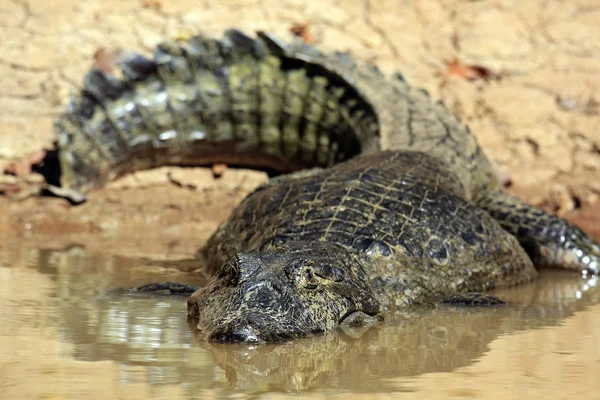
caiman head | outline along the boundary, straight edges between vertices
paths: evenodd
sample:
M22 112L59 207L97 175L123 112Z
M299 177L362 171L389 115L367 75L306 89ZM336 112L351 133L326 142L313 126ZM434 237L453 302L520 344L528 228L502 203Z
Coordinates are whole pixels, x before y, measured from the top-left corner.
M188 300L188 313L195 323L201 337L210 341L225 342L275 342L298 338L333 329L343 323L364 323L379 317L380 304L371 291L360 258L339 245L323 243L312 243L293 247L272 248L268 251L253 254L239 253L223 266L218 274L212 278L206 286L196 291Z

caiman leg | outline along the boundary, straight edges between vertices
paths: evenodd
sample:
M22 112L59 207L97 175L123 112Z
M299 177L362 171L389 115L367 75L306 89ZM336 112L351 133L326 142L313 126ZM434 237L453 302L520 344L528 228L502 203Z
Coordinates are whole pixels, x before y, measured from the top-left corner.
M594 274L598 274L600 269L600 244L591 238L581 230L565 220L538 208L532 206L506 193L497 191L484 191L475 198L475 203L496 219L505 230L516 236L520 243L538 267L555 267L583 271L588 271Z
M200 277L203 281L207 281L220 266L209 263L209 258L205 253L206 245L196 253L196 258L192 260L184 260L161 262L151 262L166 267L175 268L184 271L200 270ZM190 295L195 292L198 288L187 284L176 282L156 282L135 287L129 289L131 292L172 295ZM299 179L312 176L321 172L322 168L311 168L313 169L302 170L279 176L270 179L266 182L255 189L255 191L261 190L271 185L276 184L290 180Z
M128 289L132 292L171 295L189 295L196 291L199 287L177 282L156 282L142 285ZM205 268L200 267L206 264L202 258L196 258L198 259L163 261L159 261L145 260L145 263L168 268L174 268L184 272L188 272L197 270L201 271L199 277L199 281L206 281L209 277L204 274Z
M176 282L162 282L160 283L154 283L146 284L136 287L128 289L130 292L149 293L155 294L176 295L190 295L196 291L198 287Z

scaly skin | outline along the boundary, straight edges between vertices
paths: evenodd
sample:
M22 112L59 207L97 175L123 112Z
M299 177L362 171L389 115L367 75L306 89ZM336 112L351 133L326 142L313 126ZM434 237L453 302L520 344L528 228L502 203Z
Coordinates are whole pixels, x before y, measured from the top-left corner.
M286 44L264 33L256 40L230 29L220 41L198 36L185 43L166 42L157 47L154 61L133 54L122 62L124 81L93 71L85 79L85 91L74 99L68 112L56 123L64 192L85 192L127 172L164 164L197 165L218 162L277 169L283 172L321 167L276 178L252 193L212 237L201 252L214 279L190 297L188 309L206 339L220 341L277 341L329 330L342 323L360 323L380 315L385 310L447 299L460 303L456 295L530 281L536 274L531 258L540 266L555 266L597 273L600 262L600 246L568 222L522 203L502 192L488 161L468 129L440 103L432 103L425 91L411 89L399 75L388 79L375 66L358 66L344 54L325 55L304 44Z
M465 189L452 171L437 160L419 152L387 151L371 155L364 155L303 177L281 178L258 189L243 201L209 241L204 250L208 265L219 267L233 258L234 267L215 270L216 276L209 284L192 295L189 301L191 314L199 319L199 325L208 340L222 341L257 340L273 341L305 336L316 331L325 331L341 322L354 322L358 316L363 320L380 312L417 304L439 302L454 294L480 291L529 281L537 275L532 263L515 238L502 229L487 213L465 200Z

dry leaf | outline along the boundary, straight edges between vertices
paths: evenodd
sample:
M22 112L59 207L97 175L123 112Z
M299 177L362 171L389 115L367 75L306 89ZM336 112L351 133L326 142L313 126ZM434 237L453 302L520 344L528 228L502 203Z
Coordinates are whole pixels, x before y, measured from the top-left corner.
M221 177L225 172L228 168L229 167L225 164L214 164L212 167L212 172L214 177L217 178Z
M142 0L141 3L141 7L144 8L151 9L157 11L161 11L162 7L162 3L158 0Z
M579 202L575 196L571 191L569 187L564 185L558 184L552 186L549 193L550 201L556 214L560 216L564 216L567 213L574 210L578 207Z
M172 40L176 41L177 42L186 42L196 34L195 32L188 29L178 29L172 36Z
M94 67L106 75L110 75L114 70L116 66L114 54L110 52L104 48L99 48L94 54Z
M0 183L0 194L16 193L20 191L20 187L16 185L12 185L8 184Z
M453 61L445 63L447 66L445 72L445 76L456 76L461 77L468 80L483 80L500 79L500 74L496 73L485 67L474 65L466 65L459 62L458 60L454 59Z
M14 161L7 165L4 171L5 173L12 174L18 177L25 177L29 175L32 171L32 166L41 163L46 155L46 150L40 150L28 154L21 158Z
M294 36L299 37L305 42L303 43L309 44L313 43L313 38L309 31L310 22L306 22L306 23L292 25L289 30Z

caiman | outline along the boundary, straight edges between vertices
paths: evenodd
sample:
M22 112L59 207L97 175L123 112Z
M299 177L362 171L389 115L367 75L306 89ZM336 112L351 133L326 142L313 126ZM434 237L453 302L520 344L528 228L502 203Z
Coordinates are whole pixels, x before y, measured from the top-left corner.
M389 312L415 305L442 302L489 304L495 299L479 292L528 282L536 277L535 266L572 269L585 274L599 274L600 245L575 226L558 217L531 206L504 192L489 162L468 128L440 102L432 102L426 91L411 88L400 74L387 77L374 65L359 65L344 53L325 54L303 43L286 43L274 36L260 31L255 39L237 30L228 30L220 40L198 35L184 42L165 42L156 47L153 60L131 52L120 60L121 78L93 70L85 77L84 90L73 98L67 111L56 123L62 187L54 191L76 198L116 177L135 170L163 165L201 165L221 163L286 172L254 190L233 212L198 253L212 279L188 298L188 312L205 340L224 342L270 342L302 337L336 328L340 324L368 323Z

